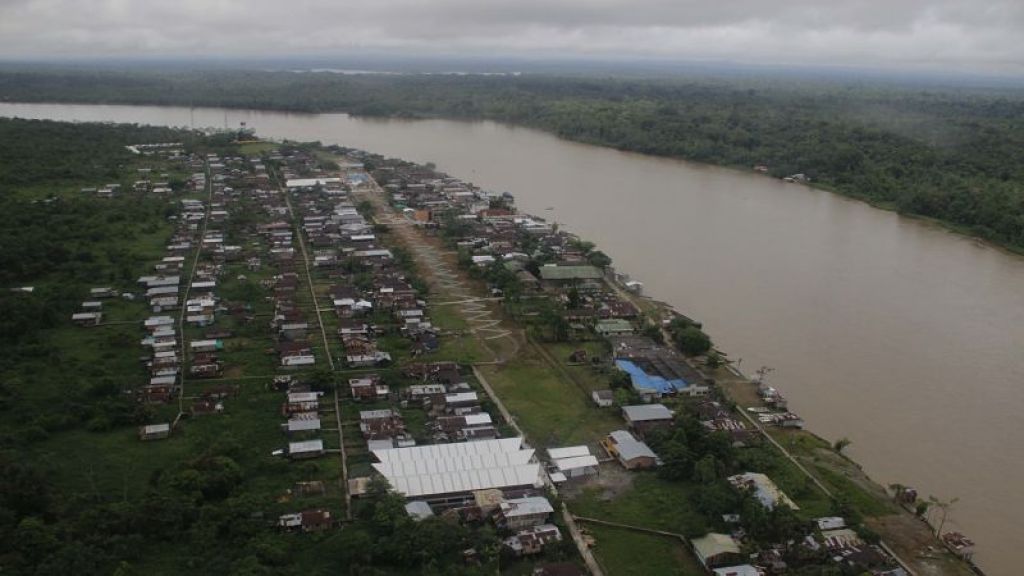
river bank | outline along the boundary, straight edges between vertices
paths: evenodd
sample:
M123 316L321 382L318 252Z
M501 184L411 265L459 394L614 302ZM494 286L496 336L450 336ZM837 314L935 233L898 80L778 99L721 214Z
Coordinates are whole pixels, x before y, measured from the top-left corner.
M955 230L1019 251L1024 240L1020 226L998 215L1019 208L1019 183L1022 177L1012 145L1018 132L1005 118L1020 117L1020 95L1008 91L997 97L983 90L966 97L962 87L947 90L936 85L925 91L887 86L879 92L858 84L798 86L765 78L754 87L704 78L654 79L577 78L536 75L503 78L348 75L262 71L221 70L215 75L182 71L170 74L99 70L90 71L0 70L0 97L9 101L166 106L203 106L242 110L256 108L290 114L350 114L361 119L491 121L540 130L566 140L747 171L756 164L777 178L805 172L817 186L880 206L895 206L899 212L935 219ZM131 89L113 91L102 79Z
M533 442L548 447L567 441L593 442L614 423L585 399L582 406L575 406L581 389L586 399L590 387L602 385L585 367L573 377L558 359L566 354L566 345L536 341L528 335L529 347L517 346L513 355L504 357L497 363L486 363L487 379L495 382L494 393L501 397ZM802 491L798 498L808 510L827 510L827 500L846 502L858 513L873 518L888 518L871 523L892 546L886 550L898 557L911 574L971 574L964 565L947 554L924 555L924 548L932 541L926 527L908 517L896 522L891 518L902 514L883 489L862 475L853 480L851 470L860 471L851 459L843 457L824 459L813 453L822 446L810 446L806 454L793 455L783 445L806 447L807 439L814 439L828 449L828 445L809 433L785 430L768 430L749 417L746 410L752 403L740 403L740 411L755 429L819 490L826 500L822 502ZM568 501L573 513L599 517L610 521L621 520L627 509L636 508L638 495L628 490L603 504L598 512L592 506L593 490L585 488ZM748 387L755 386L732 367L711 368L717 386L724 390L741 385ZM633 510L630 526L649 526L651 531L668 530L673 534L680 529L678 524L658 524L659 513ZM531 347L538 347L540 364L547 366L545 375L539 376L535 371L523 372L523 361L534 365L538 360L527 360L522 355ZM402 237L407 243L413 233L409 229L423 228L407 215L405 220L389 218L389 226L400 226ZM532 315L519 310L511 314L509 321L529 333L537 328L533 322L521 323ZM667 317L675 311L646 300L625 296L649 314L655 306ZM391 190L393 204L418 206L399 187ZM670 482L659 485L655 490L669 498L678 498L678 489ZM473 276L480 280L481 268L472 266L463 270L464 285L471 285ZM428 276L435 256L420 256ZM573 429L552 428L550 420L572 423ZM623 286L608 278L609 287L619 294L624 294ZM413 249L420 251L431 242L416 239ZM685 401L671 400L671 405L680 410L687 410ZM544 393L535 388L536 377L545 381ZM486 287L478 285L478 298L486 294ZM538 219L521 212L518 216L529 221ZM512 338L513 331L506 330L499 338ZM739 377L727 383L725 374L734 374ZM389 162L388 174L399 175ZM587 342L566 344L589 348ZM613 469L601 473L606 476L616 476ZM847 463L848 471L834 462ZM474 233L488 235L478 227ZM382 160L375 158L370 161L376 165ZM467 293L460 292L460 297L468 297ZM506 302L506 315L511 313Z
M80 121L111 121L180 126L220 126L245 122L265 135L294 140L345 144L426 163L493 189L512 192L523 211L541 214L594 241L645 284L645 292L695 315L746 370L770 364L772 381L788 392L794 410L806 418L808 427L831 441L847 436L854 442L846 449L879 483L916 482L920 494L961 500L950 512L950 525L982 542L977 559L993 574L1013 574L1020 530L1012 511L1024 504L1009 480L1024 473L1024 462L1006 457L1005 447L1024 442L1024 429L1013 424L1024 405L1024 366L1018 354L1024 343L1024 295L1017 288L1024 283L1022 260L939 229L846 198L746 172L737 172L567 142L532 130L485 122L360 120L341 115L283 114L240 110L143 107L0 105L0 114Z

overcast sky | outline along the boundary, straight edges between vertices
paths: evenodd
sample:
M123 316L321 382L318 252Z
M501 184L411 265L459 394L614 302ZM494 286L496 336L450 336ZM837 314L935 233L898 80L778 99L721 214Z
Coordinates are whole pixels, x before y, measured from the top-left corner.
M756 64L818 64L1024 74L1024 0L331 0L0 0L0 58L180 56L325 56L375 52L466 56L651 57L687 60L719 60Z

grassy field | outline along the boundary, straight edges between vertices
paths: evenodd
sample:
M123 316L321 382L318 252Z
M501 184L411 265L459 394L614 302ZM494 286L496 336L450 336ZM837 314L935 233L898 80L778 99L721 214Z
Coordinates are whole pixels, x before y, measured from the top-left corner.
M578 443L596 443L610 431L625 427L615 410L602 409L593 404L586 392L554 371L542 357L529 347L524 347L519 357L502 366L483 366L481 370L493 388L535 444L546 447Z
M706 574L681 541L669 537L635 532L630 530L584 523L584 528L595 540L593 551L600 564L608 576L701 576Z
M625 524L683 534L689 537L702 535L708 531L709 527L705 518L695 510L689 500L693 486L683 482L671 482L659 479L653 472L632 473L632 485L610 498L604 497L604 490L598 486L584 488L579 496L568 501L574 514Z
M612 368L609 363L609 353L604 344L596 341L585 341L583 342L557 343L545 343L541 344L552 359L559 363L562 368L577 385L589 391L609 389L609 380ZM597 366L589 364L570 364L568 360L570 355L577 350L583 350L587 352L588 358L600 358L605 362Z
M263 153L268 152L276 148L278 145L272 142L245 142L237 146L237 149L240 154L247 155L259 155Z

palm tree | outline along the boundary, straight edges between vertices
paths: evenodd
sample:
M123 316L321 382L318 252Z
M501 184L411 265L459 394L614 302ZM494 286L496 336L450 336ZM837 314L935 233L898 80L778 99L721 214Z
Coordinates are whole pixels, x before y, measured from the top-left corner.
M841 454L845 448L849 446L852 442L849 438L844 437L835 441L833 445L834 451L839 454Z

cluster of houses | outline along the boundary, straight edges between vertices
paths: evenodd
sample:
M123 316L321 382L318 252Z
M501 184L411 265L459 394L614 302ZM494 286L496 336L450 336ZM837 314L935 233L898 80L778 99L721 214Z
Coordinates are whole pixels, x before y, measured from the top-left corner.
M764 405L760 407L749 407L748 411L754 413L761 424L768 426L776 426L782 428L792 428L801 429L805 426L803 419L788 409L788 400L774 387L769 385L762 374L759 378L758 384L758 394Z
M906 576L907 572L881 547L866 542L852 529L843 517L822 517L814 520L814 529L801 540L787 542L760 549L751 554L747 545L747 536L739 525L740 514L727 514L723 516L723 523L736 527L728 533L709 533L690 542L698 561L715 576L762 576L784 574L790 569L783 557L794 548L802 549L804 555L826 558L844 573L878 576ZM769 511L781 505L797 510L797 505L764 474L748 472L726 478L734 490L750 494Z
M72 315L72 322L79 326L95 326L101 324L103 317L103 300L115 297L118 295L116 290L109 287L98 287L90 289L89 300L83 301L81 305L80 310Z
M150 350L146 363L150 372L150 383L136 388L138 401L148 404L166 404L178 395L183 378L183 337L179 332L179 316L183 302L189 295L190 274L186 269L186 259L201 246L203 224L206 218L206 204L200 200L184 199L179 202L180 209L174 233L165 249L165 256L153 266L153 273L138 278L139 291L148 303L151 315L142 322L146 333L140 344ZM172 430L168 422L139 427L139 437L143 440L165 439ZM190 181L196 192L204 192L206 185L206 172L197 172ZM206 165L202 158L191 158L191 162L199 169ZM128 297L135 298L134 294L128 293Z
M171 183L171 175L167 172L154 172L154 168L150 166L141 166L136 169L138 179L131 183L131 191L138 193L147 193L153 195L166 196L174 193L174 187ZM185 155L183 146L179 143L155 143L151 144L140 144L125 147L130 151L141 156L151 156L163 161L185 162L191 159ZM112 198L122 193L122 183L113 182L98 186L81 188L80 193L100 198Z
M562 536L550 521L553 508L544 496L545 478L541 463L534 450L517 437L504 437L472 381L454 362L415 362L404 366L400 373L374 371L390 365L392 358L380 342L384 336L407 338L412 358L427 356L439 347L438 335L408 273L356 206L349 190L364 181L354 169L340 179L318 172L313 161L294 156L281 158L286 164L283 174L311 252L310 257L314 275L329 282L326 291L335 319L347 369L369 369L347 378L348 401L358 405L358 427L369 454L374 475L380 476L409 500L408 514L417 519L437 514L454 515L465 521L493 521L506 536L505 545L515 555L533 555ZM321 399L315 393L290 384L284 411L289 414L288 428L309 435L288 447L290 457L313 457L323 453L323 443L310 432ZM291 246L290 226L283 221L264 225L263 232L276 240L274 248L283 250ZM350 479L350 492L355 498L365 494L371 480L367 475ZM275 300L293 290L295 277L283 276L274 285ZM407 422L410 411L416 413L412 429ZM296 523L295 515L282 522ZM282 322L300 319L281 317Z
M302 227L312 251L311 257L317 274L329 278L331 282L328 293L337 322L337 336L341 341L346 366L353 368L369 368L386 366L392 362L391 354L380 345L379 340L384 333L397 332L412 340L415 352L431 351L437 348L436 334L425 312L425 303L420 299L390 250L379 241L372 227L351 201L340 178L288 179L290 189L301 192L297 208L302 215Z
M285 375L274 378L274 388L284 393L284 401L281 406L281 414L285 421L280 425L288 440L286 455L289 459L298 460L317 458L324 454L324 443L321 437L321 404L322 392L312 390L309 384L291 376Z
M227 263L241 257L242 247L227 244L225 231L229 214L226 205L238 195L229 183L244 172L241 158L221 158L213 153L204 157L192 156L182 159L193 172L186 186L194 196L206 197L209 189L209 201L188 197L179 200L180 212L171 219L177 224L162 259L153 266L153 273L139 278L139 289L152 314L142 322L146 333L141 343L151 351L147 362L151 375L149 383L136 389L139 402L154 404L168 403L180 393L184 379L214 378L222 375L224 340L233 336L230 332L214 328L219 313L232 310L222 302L217 293L218 283ZM224 412L224 401L238 393L237 385L203 386L200 392L190 397L189 412L193 417ZM140 437L145 440L165 437L171 431L168 424L140 427ZM156 146L152 148L154 154L178 157L175 146ZM178 332L182 327L200 331L188 339ZM140 154L150 149L143 145L139 150ZM148 190L157 194L156 186Z
M625 375L630 398L640 400L637 404L621 406L624 428L611 432L599 443L606 456L630 471L656 467L661 460L644 440L653 430L671 427L675 414L661 402L685 400L706 430L727 434L736 447L758 444L764 436L731 408L716 400L712 381L690 364L678 351L651 338L637 310L626 295L641 293L643 285L611 270L607 259L592 247L541 218L518 213L509 194L493 194L423 166L375 158L377 180L383 181L395 208L403 213L411 225L442 229L454 238L467 266L478 269L485 279L514 275L520 294L542 295L560 304L555 309L572 340L603 339L611 345L610 363ZM780 550L766 550L754 563L744 551L744 534L711 534L692 543L704 567L716 574L745 576L780 573ZM882 550L850 536L854 531L848 529L840 540L826 530L803 544L816 550L826 549L838 565L879 575L898 575L902 571ZM570 446L548 450L547 475L555 484L583 480L599 474L599 460L587 446ZM796 509L796 505L765 475L748 472L728 479L735 489L751 493L768 509L780 504ZM793 429L803 427L803 421L787 409L785 399L772 387L762 384L759 391L766 407L756 409L756 418L763 424ZM591 397L602 408L614 407L617 398L612 390L595 390ZM582 349L569 362L582 365L591 360ZM502 286L492 285L492 295L502 296Z
M393 391L380 374L370 373L348 380L353 403L373 405L359 412L359 427L369 452L418 446L418 440L434 444L442 444L496 440L501 436L496 422L484 406L482 400L458 364L452 362L418 363L408 364L402 371L403 385L399 391ZM419 428L410 431L402 414L408 410L421 413L416 418ZM362 491L357 487L354 492Z

